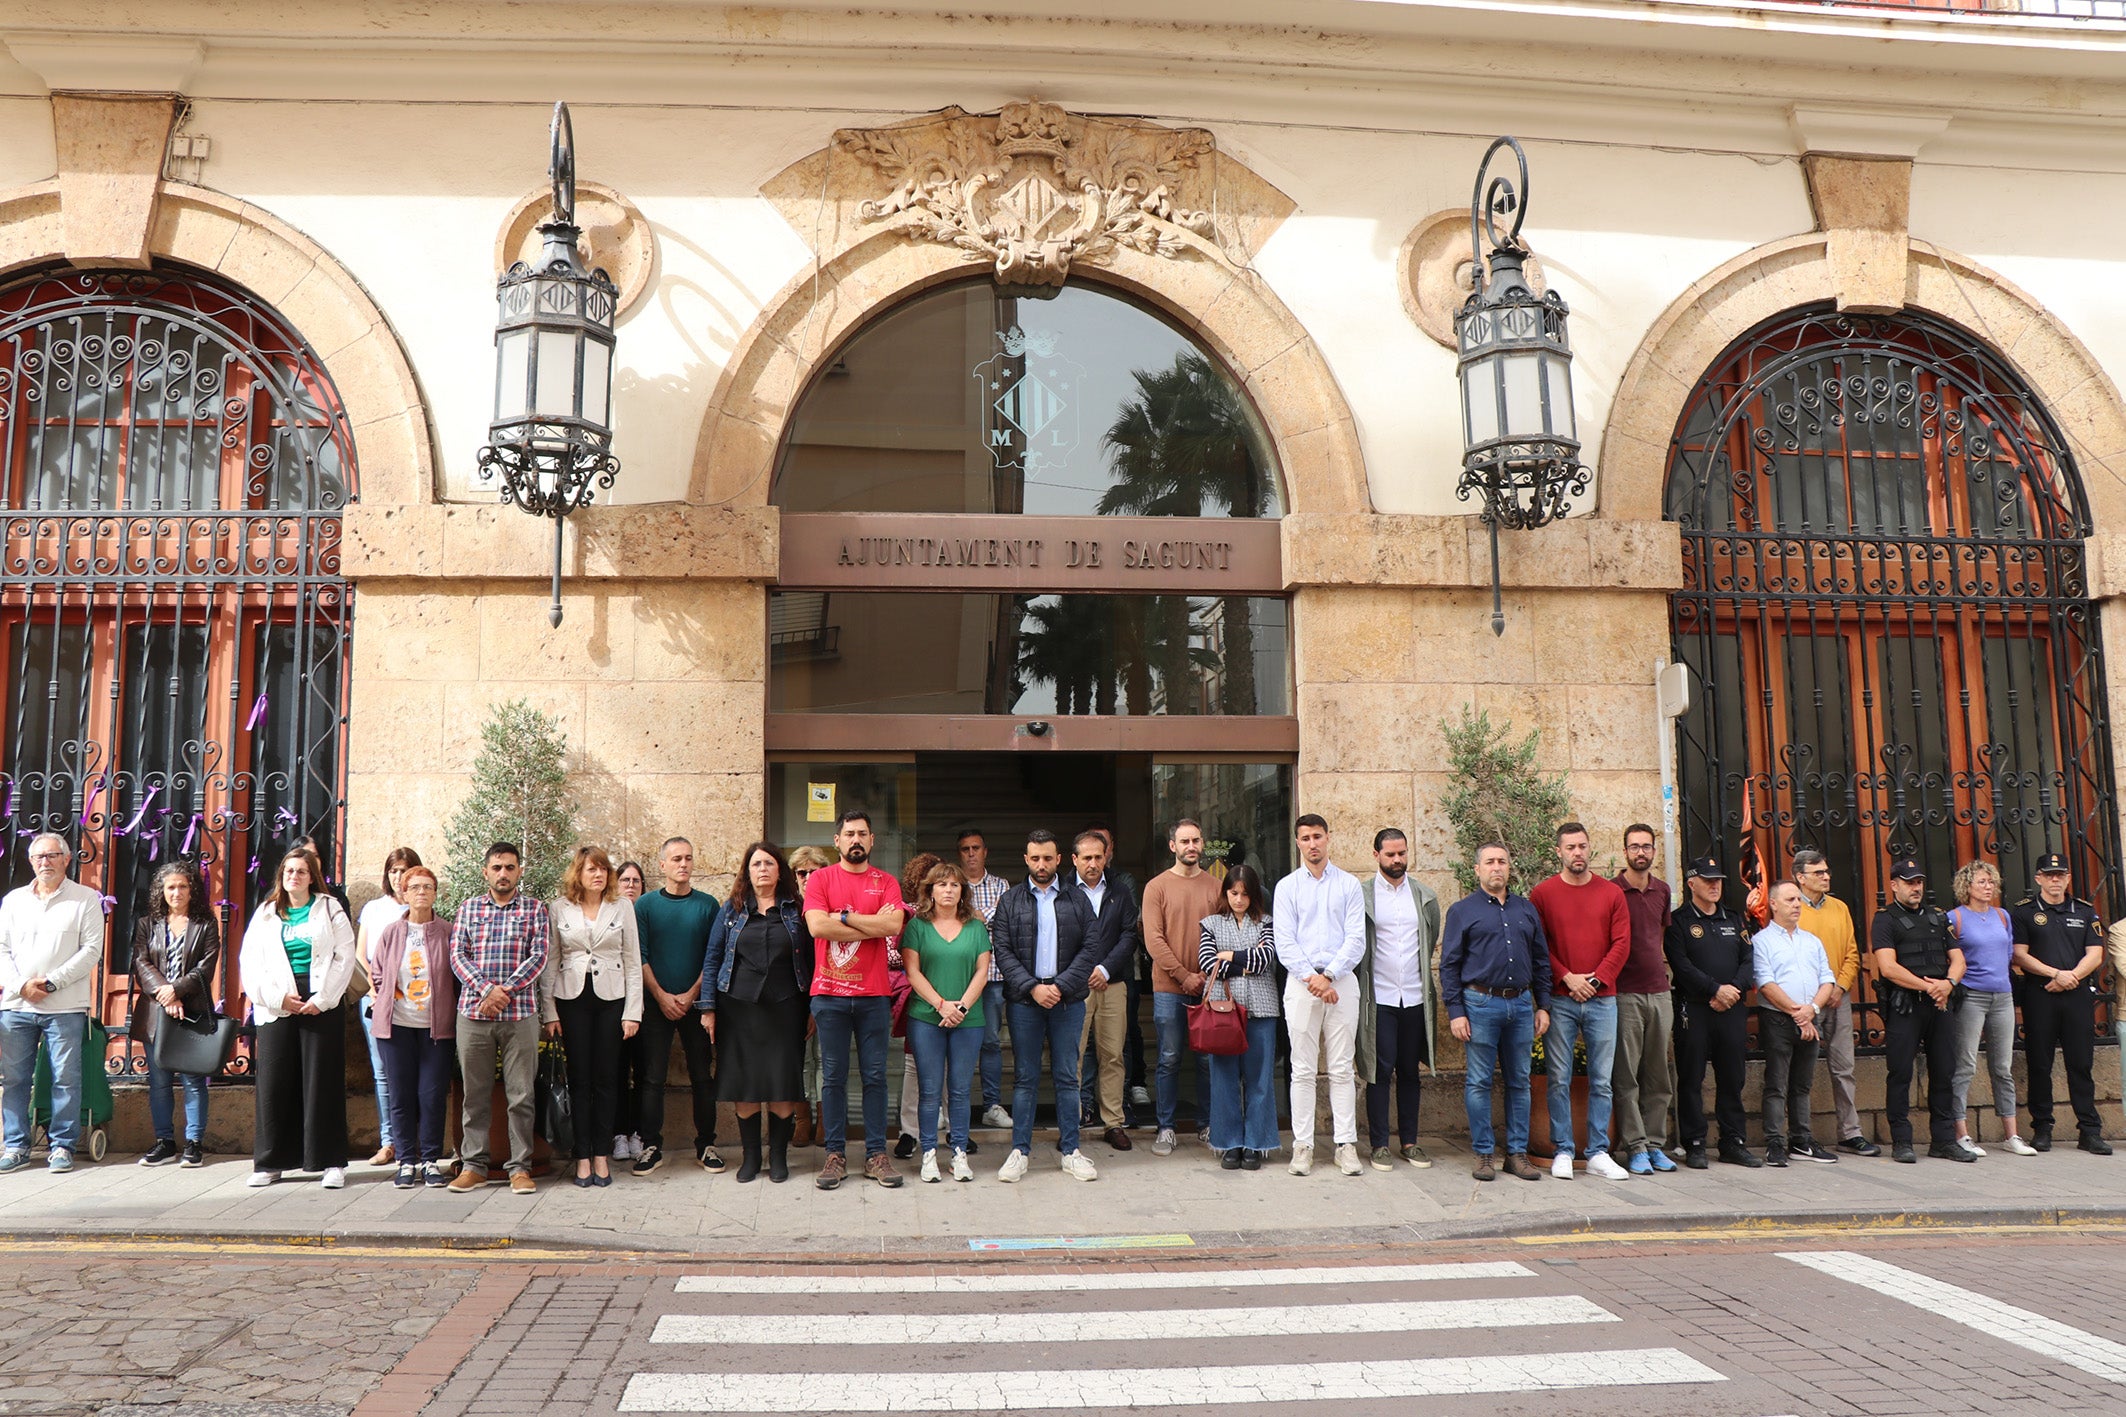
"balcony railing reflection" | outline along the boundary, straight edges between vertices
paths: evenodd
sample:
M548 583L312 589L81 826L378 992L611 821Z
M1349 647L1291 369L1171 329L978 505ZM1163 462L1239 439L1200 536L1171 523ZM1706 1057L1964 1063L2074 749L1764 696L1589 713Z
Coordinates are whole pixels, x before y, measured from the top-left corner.
M1805 0L1833 8L1922 12L1932 14L1987 14L2018 17L2037 17L2126 22L2126 0Z

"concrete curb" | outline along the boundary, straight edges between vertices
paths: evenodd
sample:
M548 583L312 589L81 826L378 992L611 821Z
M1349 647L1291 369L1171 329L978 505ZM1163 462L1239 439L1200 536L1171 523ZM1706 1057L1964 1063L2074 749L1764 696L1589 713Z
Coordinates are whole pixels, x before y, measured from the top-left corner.
M0 1229L0 1244L276 1246L299 1250L395 1250L490 1260L593 1262L624 1256L669 1263L930 1264L946 1259L1015 1262L1127 1263L1155 1256L1170 1261L1242 1250L1264 1255L1375 1252L1404 1246L1530 1240L1618 1240L1641 1236L1742 1239L1804 1229L1914 1233L1955 1228L2057 1228L2126 1226L2126 1204L2071 1207L1984 1205L1926 1210L1807 1207L1759 1216L1712 1209L1639 1216L1563 1212L1544 1217L1277 1232L1191 1231L1191 1245L972 1252L968 1237L915 1237L883 1241L831 1235L769 1245L747 1236L716 1244L674 1245L670 1236L534 1226L498 1235L452 1230L326 1227L315 1230L170 1226L17 1226Z

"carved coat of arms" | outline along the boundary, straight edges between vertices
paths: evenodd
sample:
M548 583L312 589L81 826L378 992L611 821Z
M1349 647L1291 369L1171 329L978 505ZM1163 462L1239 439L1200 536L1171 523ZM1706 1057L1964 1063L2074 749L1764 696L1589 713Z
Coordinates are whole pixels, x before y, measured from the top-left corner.
M1006 106L993 118L976 118L948 109L945 123L921 127L841 130L834 138L836 148L874 169L893 186L886 197L862 203L858 214L868 222L911 216L910 228L928 238L990 258L1000 283L1031 286L1061 286L1072 264L1118 246L1174 257L1215 238L1210 213L1182 208L1174 197L1214 145L1209 132L1081 118L1053 105L1035 102Z

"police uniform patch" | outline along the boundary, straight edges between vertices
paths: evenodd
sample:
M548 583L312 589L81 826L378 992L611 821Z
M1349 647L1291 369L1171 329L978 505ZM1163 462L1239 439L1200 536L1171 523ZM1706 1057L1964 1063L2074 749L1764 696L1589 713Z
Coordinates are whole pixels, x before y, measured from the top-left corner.
M2046 924L2048 920L2047 914L2038 911L2033 917L2033 922L2037 925L2041 926Z
M1704 934L1704 928L1700 925L1695 924L1690 926L1689 933L1694 938L1703 938Z

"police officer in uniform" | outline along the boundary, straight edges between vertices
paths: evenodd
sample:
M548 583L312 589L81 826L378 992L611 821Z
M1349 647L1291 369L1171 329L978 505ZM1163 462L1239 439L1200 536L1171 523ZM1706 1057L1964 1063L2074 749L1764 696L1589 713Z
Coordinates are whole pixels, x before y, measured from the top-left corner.
M2104 1156L2112 1151L2102 1137L2092 1075L2097 973L2104 958L2104 926L2089 903L2069 896L2071 877L2063 855L2048 854L2038 858L2035 893L2010 910L2028 1064L2026 1094L2033 1125L2032 1144L2039 1152L2051 1149L2054 1118L2052 1075L2055 1047L2064 1052L2069 1095L2077 1123L2080 1149Z
M1716 858L1709 856L1689 862L1685 873L1689 902L1672 914L1664 943L1673 981L1674 1043L1678 1077L1678 1115L1687 1168L1708 1168L1703 1083L1708 1059L1714 1070L1716 1094L1715 1112L1720 1126L1719 1156L1723 1162L1756 1169L1763 1162L1746 1147L1746 1116L1742 1107L1747 1011L1744 1002L1754 978L1749 929L1740 915L1721 906L1725 875Z
M1910 1164L1916 1162L1908 1111L1914 1063L1922 1050L1928 1058L1929 1157L1968 1163L1977 1158L1956 1143L1953 1077L1959 1052L1959 1031L1955 1015L1965 963L1947 914L1925 902L1925 873L1915 858L1896 859L1891 870L1891 903L1875 915L1870 935L1887 1035L1886 1113L1892 1136L1894 1161Z

